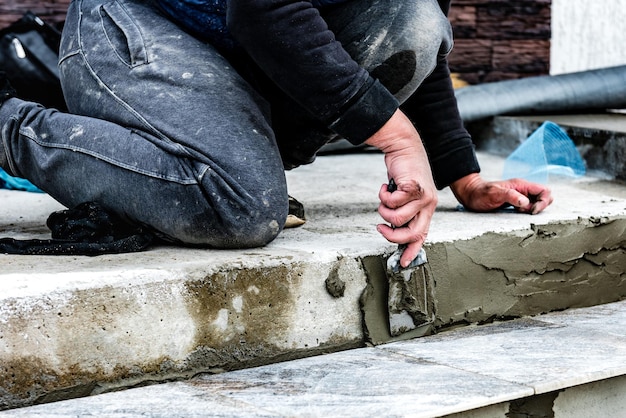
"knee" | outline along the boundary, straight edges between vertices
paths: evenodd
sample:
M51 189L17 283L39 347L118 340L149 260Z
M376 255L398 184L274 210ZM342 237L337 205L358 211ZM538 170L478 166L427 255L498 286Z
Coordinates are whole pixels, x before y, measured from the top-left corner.
M235 204L231 202L228 206L212 207L206 212L188 221L187 226L179 237L188 244L205 246L222 249L231 249L252 248L265 246L275 239L283 229L288 210L288 199L285 192L284 198L278 195L269 200L264 196L260 198L249 198L244 201L240 201Z
M219 243L217 244L222 248L249 248L262 247L273 241L283 229L287 215L287 202L284 208L280 208L258 207L250 208L243 214L236 217L226 224Z
M220 220L218 227L223 228L218 245L223 248L251 248L265 246L276 238L283 229L288 213L289 206L286 185L280 182L275 182L271 188L264 183L257 188L248 189L245 197L240 195L238 199L229 199L228 206L221 211Z

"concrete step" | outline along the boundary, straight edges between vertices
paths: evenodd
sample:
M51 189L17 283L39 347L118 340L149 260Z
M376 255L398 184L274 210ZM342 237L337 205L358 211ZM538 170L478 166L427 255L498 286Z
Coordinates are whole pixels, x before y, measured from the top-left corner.
M626 301L578 309L480 326L470 326L422 338L335 353L220 374L203 374L187 381L163 384L2 412L0 417L158 417L381 417L531 417L577 418L623 416L626 406Z
M375 232L378 189L387 179L380 153L320 157L317 163L288 173L289 191L306 206L308 222L300 228L285 231L275 242L263 249L227 251L158 247L142 253L86 257L0 256L0 410L101 393L153 382L187 379L198 373L245 368L324 353L385 343L392 340L387 328L384 259L396 248ZM460 210L450 191L443 191L426 246L434 285L432 302L436 317L434 327L423 332L438 332L455 327L618 301L626 295L626 187L616 183L589 177L552 183L556 202L544 213L534 216L510 213L476 214ZM44 226L47 215L60 207L45 195L0 191L0 231L2 235L24 238L49 236ZM499 178L504 159L490 154L479 154L486 178Z

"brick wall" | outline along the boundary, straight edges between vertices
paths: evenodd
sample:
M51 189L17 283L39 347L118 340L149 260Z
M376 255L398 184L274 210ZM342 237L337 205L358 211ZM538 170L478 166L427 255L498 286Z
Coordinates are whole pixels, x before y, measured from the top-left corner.
M450 16L455 36L455 48L450 57L451 70L471 84L536 75L548 74L549 69L550 47L550 38L551 0L453 0ZM69 0L0 0L0 28L16 20L27 10L31 10L50 23L58 23L63 21Z
M550 57L551 17L551 0L453 0L450 15L455 37L455 47L449 58L451 70L470 84L548 74Z
M29 10L41 17L45 21L54 25L63 22L67 8L71 0L47 0L43 1L31 0L0 0L0 27L4 27L17 20L23 15L23 13Z

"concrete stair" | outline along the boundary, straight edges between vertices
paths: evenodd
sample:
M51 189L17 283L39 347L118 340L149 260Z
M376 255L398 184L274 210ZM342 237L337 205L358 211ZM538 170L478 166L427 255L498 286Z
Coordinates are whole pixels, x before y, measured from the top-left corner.
M623 330L626 289L626 186L597 176L551 182L556 201L546 212L533 216L512 213L476 214L460 210L451 193L442 190L426 248L434 281L435 325L422 333L437 333L432 337L393 342L386 327L384 259L396 248L375 231L378 188L387 180L380 153L320 157L315 164L288 173L289 191L306 206L308 222L300 228L287 230L267 248L241 251L224 251L157 247L143 253L86 257L0 256L0 410L0 416L85 416L178 416L167 411L180 411L179 416L371 415L439 416L483 407L514 411L529 399L531 404L547 399L555 406L564 389L585 385L585 393L600 385L602 396L624 386L625 347L622 334L579 328L577 323L554 324L564 313L535 317L544 313L594 306ZM0 191L0 233L17 238L48 237L44 219L59 206L45 195ZM497 335L520 339L520 351L530 353L545 345L553 351L544 362L537 357L537 371L521 365L517 377L496 374L497 363L518 352L507 345L476 347L474 341L487 344ZM504 158L482 151L479 155L485 178L499 179ZM331 383L321 389L331 404L315 409L321 398L303 396L319 387L314 377L325 383L327 370ZM484 381L472 386L466 376L475 375L503 386L481 392ZM586 358L606 358L606 366L582 367ZM473 367L465 368L445 362L455 351L457 360ZM100 394L96 396L34 407L30 405ZM382 382L381 398L372 388L372 382ZM429 377L436 368L444 373L440 381ZM540 380L542 368L559 369ZM610 335L611 345L599 342L600 335ZM248 397L257 392L264 400L248 402ZM176 382L135 389L128 388L170 381ZM411 409L393 409L396 402ZM584 341L594 343L578 352ZM558 358L573 359L558 366ZM490 355L500 346L501 356Z
M546 417L564 418L621 417L626 409L626 301L594 307L578 309L480 326L470 326L428 337L323 355L220 374L204 374L186 381L163 384L2 412L0 417L155 417L171 418L186 417L467 417L475 418Z

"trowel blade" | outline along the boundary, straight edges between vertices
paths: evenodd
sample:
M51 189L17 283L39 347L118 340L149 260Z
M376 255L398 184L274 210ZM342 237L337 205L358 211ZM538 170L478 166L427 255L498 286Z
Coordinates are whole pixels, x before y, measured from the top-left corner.
M403 255L405 249L405 245L399 245L397 250L387 259L387 270L391 272L396 273L400 272L400 270L409 270L427 263L427 257L424 248L421 248L418 254L408 266L403 268L400 263L401 256Z
M387 259L387 275L389 283L388 304L390 334L395 337L432 323L434 319L431 276L428 270L426 254L423 247L418 255L408 267L402 268L399 261L404 249L400 247Z

